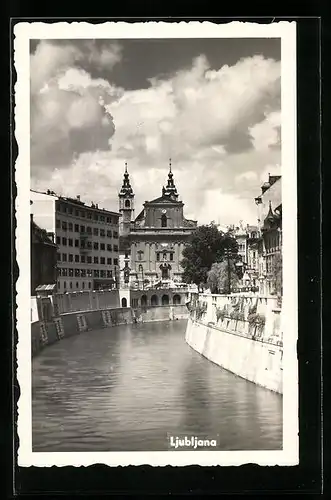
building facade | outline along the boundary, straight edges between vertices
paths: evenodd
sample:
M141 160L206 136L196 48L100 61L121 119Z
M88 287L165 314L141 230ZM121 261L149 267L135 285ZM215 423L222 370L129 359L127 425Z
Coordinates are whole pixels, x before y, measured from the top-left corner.
M260 236L259 245L259 279L259 283L260 293L264 295L276 294L281 296L282 292L282 203L281 176L269 176L268 180L261 186L261 195L254 199L258 209L258 219Z
M48 235L52 236L57 248L57 292L106 289L115 287L119 280L119 213L105 210L100 208L95 204L87 205L81 201L78 195L76 199L58 196L53 192L42 193L30 190L30 195L32 203L31 208L35 221L40 225L45 228Z
M34 221L31 214L30 227L31 251L31 296L35 296L38 288L44 287L44 288L48 287L50 290L55 291L57 280L57 246L48 235L46 231L38 226Z
M121 228L121 260L122 282L134 284L140 288L169 284L181 283L183 270L181 266L182 254L184 248L197 226L197 221L189 220L184 217L184 203L180 201L170 164L166 188L162 187L162 192L160 197L144 203L142 210L136 218L134 214L134 194L126 167L122 187L119 193L119 209L122 215Z
M257 287L258 271L258 250L259 236L260 234L258 226L254 226L247 224L245 226L241 220L238 226L232 225L227 228L236 240L238 245L238 252L242 265L242 272L243 276L241 284L247 287Z

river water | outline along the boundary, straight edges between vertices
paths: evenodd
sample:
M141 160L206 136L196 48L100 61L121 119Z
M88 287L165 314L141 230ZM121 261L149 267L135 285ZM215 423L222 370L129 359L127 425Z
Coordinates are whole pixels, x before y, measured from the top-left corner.
M169 436L194 436L217 440L217 450L274 450L282 448L282 396L247 381L215 365L190 348L184 340L186 321L174 321L121 326L84 333L63 340L47 348L33 360L32 389L33 452L79 451L161 451L169 449Z

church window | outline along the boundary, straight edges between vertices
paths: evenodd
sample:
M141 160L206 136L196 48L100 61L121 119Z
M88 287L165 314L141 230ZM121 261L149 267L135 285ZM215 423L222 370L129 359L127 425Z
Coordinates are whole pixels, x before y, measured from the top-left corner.
M130 208L130 201L129 200L125 200L125 206L126 208Z
M161 218L161 227L167 227L167 218L165 214L163 214Z
M160 255L158 252L156 255L157 261L161 260L160 259Z
M171 252L170 256L170 260L173 261L173 255Z
M138 259L139 261L143 260L143 251L139 250L141 251L138 251Z

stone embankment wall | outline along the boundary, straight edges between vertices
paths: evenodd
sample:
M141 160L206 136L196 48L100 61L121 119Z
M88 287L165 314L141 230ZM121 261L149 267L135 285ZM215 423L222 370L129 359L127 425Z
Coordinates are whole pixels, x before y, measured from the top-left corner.
M186 332L186 341L191 347L211 361L224 368L250 381L279 393L283 393L282 361L283 357L283 343L281 323L281 311L278 307L277 300L268 297L200 295L193 294L189 305L190 315Z
M186 306L180 306L170 306L148 307L141 309L133 310L130 308L118 308L93 310L89 310L62 314L50 320L38 321L31 323L31 332L32 356L38 354L43 348L56 342L66 337L97 329L129 324L134 322L141 323L153 321L167 321L185 319L189 316Z
M108 290L102 291L84 291L56 294L54 298L57 304L59 314L71 312L92 310L91 311L102 309L116 308L120 307L120 299L118 290Z

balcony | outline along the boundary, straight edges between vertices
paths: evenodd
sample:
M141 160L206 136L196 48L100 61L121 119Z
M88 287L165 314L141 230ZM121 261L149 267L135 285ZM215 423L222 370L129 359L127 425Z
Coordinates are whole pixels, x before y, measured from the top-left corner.
M92 251L92 247L82 246L78 248L80 249L79 250L81 254L86 254L91 252Z

